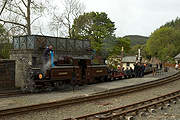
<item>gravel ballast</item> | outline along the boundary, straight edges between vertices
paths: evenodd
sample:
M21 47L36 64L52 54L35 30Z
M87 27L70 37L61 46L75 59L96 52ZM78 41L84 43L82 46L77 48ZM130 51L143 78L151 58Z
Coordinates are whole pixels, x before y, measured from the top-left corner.
M21 115L14 116L0 117L0 119L5 120L60 120L65 118L74 117L72 118L76 117L97 112L103 111L130 104L141 101L156 97L169 93L173 92L180 89L180 80L169 83L161 86L148 89L141 91L136 92L134 93L130 93L123 95L105 99L101 100L92 101L74 105L69 105L54 109L49 109L42 111L38 112L36 111ZM180 105L177 103L178 104L171 107L176 110L172 111L173 115L177 114L173 112L178 111L180 111ZM155 114L151 118L146 120L158 120ZM169 113L165 113L168 111L165 111L164 115L171 114L171 110ZM151 114L148 116L152 116ZM49 95L45 96L46 97ZM144 117L147 118L149 117ZM140 119L142 118L137 118Z

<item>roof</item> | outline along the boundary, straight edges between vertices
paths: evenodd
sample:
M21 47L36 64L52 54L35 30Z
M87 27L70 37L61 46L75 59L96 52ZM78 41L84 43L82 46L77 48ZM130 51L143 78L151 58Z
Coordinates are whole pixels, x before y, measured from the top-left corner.
M125 56L124 58L123 56L122 62L124 62L135 63L136 61L136 56Z
M180 53L173 58L177 59L180 59Z

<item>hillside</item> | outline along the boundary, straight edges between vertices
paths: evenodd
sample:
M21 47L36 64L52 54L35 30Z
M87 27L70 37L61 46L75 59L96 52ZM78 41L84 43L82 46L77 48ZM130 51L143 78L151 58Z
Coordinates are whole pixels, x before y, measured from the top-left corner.
M141 45L146 43L147 39L148 39L148 37L137 35L126 35L128 36L123 36L129 38L131 41L131 46L138 45L136 44L141 44Z

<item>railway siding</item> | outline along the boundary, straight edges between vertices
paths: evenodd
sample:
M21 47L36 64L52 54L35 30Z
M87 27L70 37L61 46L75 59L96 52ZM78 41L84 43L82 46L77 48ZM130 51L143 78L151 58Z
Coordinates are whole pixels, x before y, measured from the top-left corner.
M83 86L74 91L71 90L67 91L54 92L48 93L36 94L25 96L16 97L6 98L1 98L0 101L0 110L8 109L13 108L25 106L34 105L42 103L54 102L68 99L75 98L92 95L93 94L101 93L105 91L121 88L132 86L139 84L144 84L142 83L154 81L161 78L177 73L177 71L171 70L171 71L165 74L165 73L161 75L158 75L154 77L152 75L148 75L143 78L137 78L120 80L111 82L96 84Z
M139 101L143 101L147 100L151 98L159 97L159 96L179 90L180 81L178 80L175 81L167 84L166 84L159 86L154 87L149 89L146 89L142 91L138 91L122 95L120 95L103 99L95 100L91 101L83 102L80 104L74 104L63 106L61 106L57 108L44 109L41 111L34 111L26 113L27 114L22 113L22 115L18 115L14 114L0 117L0 119L5 120L25 120L23 119L30 120L42 120L46 119L51 120L59 120L69 118L74 118L79 117L83 115L92 114L98 112L106 111L107 110L116 108L119 106L124 106L139 102ZM151 119L154 120L158 120L156 119Z

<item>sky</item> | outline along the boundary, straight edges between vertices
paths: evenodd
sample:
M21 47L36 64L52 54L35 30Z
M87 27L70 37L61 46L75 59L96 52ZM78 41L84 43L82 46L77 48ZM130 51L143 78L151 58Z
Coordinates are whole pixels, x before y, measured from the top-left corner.
M116 35L121 37L127 35L138 35L149 36L151 33L162 25L166 24L165 23L175 19L180 16L180 0L80 0L86 7L85 12L97 11L98 12L104 12L108 14L108 16L111 20L111 21L115 22L116 32L115 30Z
M128 35L136 35L149 36L158 28L166 23L176 19L178 17L180 17L180 0L78 0L85 5L85 12L97 11L98 12L105 12L111 20L113 22L115 22L115 26L116 28L115 33L117 37L122 37ZM37 27L38 28L34 27L34 32L39 31L39 26L43 27L42 28L43 34L47 35L51 35L55 36L54 32L48 30L48 17L50 22L50 19L49 14L45 16L43 17L45 18L41 18L37 24L36 23ZM64 0L54 0L49 2L51 2L51 4L58 6L56 10L61 13L63 12L63 4Z

